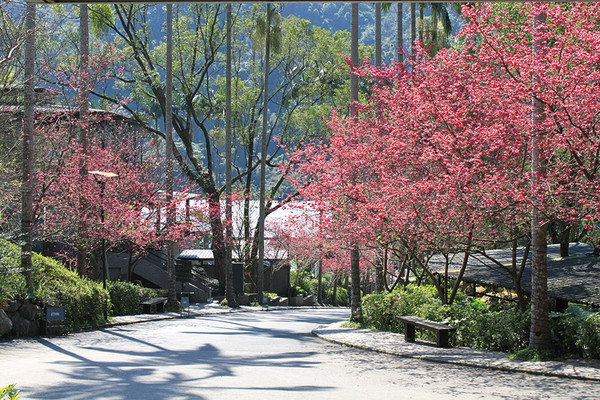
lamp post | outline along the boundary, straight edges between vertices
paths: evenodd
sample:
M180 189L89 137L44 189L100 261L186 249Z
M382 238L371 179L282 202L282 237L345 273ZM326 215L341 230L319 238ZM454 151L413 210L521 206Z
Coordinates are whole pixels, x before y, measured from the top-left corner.
M89 171L88 173L93 176L96 182L100 189L100 199L101 203L100 216L101 223L104 224L104 198L106 182L107 179L113 178L118 176L117 174L110 172L99 171L95 170L96 171ZM102 265L102 271L103 289L106 290L107 286L106 282L108 273L107 272L107 268L105 242L105 238L103 234L101 243ZM104 307L104 317L106 321L108 318L108 311L106 301Z

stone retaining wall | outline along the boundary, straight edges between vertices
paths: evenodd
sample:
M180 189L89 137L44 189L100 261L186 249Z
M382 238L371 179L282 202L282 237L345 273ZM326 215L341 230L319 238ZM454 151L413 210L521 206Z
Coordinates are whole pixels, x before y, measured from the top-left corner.
M18 337L29 336L38 336L40 333L40 324L43 318L43 309L37 305L27 302L12 300L4 304L0 304L0 336L14 336Z

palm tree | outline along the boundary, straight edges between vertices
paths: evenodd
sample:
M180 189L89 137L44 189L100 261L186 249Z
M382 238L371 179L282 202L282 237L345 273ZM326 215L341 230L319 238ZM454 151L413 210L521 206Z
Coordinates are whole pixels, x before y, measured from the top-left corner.
M431 3L432 28L432 39L434 43L437 41L438 29L438 20L442 19L441 20L445 36L449 36L451 33L451 23L446 3Z

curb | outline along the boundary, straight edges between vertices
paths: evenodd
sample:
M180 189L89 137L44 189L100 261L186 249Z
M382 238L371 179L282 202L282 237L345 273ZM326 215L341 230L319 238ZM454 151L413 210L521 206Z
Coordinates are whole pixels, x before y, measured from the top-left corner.
M404 341L404 335L367 329L341 328L339 322L328 326L320 327L312 331L312 335L328 342L358 349L407 358L411 358L426 361L508 372L514 372L571 379L600 382L600 363L595 361L588 361L582 360L530 362L509 360L507 353L479 351L468 348L458 347L443 349L421 343L409 343ZM431 354L424 355L424 350Z

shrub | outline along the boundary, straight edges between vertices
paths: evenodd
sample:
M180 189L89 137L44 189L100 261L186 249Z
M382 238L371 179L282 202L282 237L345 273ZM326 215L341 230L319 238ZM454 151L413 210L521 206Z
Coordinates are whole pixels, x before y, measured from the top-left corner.
M28 300L43 307L45 300L61 300L65 308L65 325L69 328L99 324L103 321L103 305L109 300L107 291L103 290L99 283L80 277L74 272L67 269L60 262L34 253L32 257L32 288L27 289L24 278L20 272L20 247L3 239L0 244L0 303L9 299Z
M394 292L392 293L382 293L370 294L364 297L362 303L363 323L368 328L401 333L403 331L403 325L395 320L396 316L402 315L397 306L398 298L398 294Z
M551 315L552 331L555 342L555 349L560 354L575 355L582 357L588 357L600 359L600 313L592 313L574 305L570 305L564 313Z
M68 270L60 262L34 253L32 259L34 273L32 277L34 286L43 288L45 299L54 299L61 300L65 308L65 325L70 328L77 328L83 326L98 325L104 321L103 315L105 303L110 310L109 293L103 289L101 283L80 277L73 271Z
M2 240L0 243L0 304L10 299L24 299L27 297L27 293L24 278L20 272L20 248L6 241Z
M530 312L522 313L515 307L510 307L494 311L490 310L476 308L469 305L465 307L463 302L463 313L462 318L450 321L457 329L455 338L457 345L492 351L514 352L524 349L528 346L528 342L530 323ZM459 316L462 312L456 312L455 318Z
M348 290L341 286L338 286L336 290L336 297L335 304L338 305L344 305L348 304ZM333 297L333 288L329 288L324 292L326 298L330 304L334 304Z
M108 286L112 307L112 315L127 315L138 314L140 311L139 303L146 300L156 297L160 297L165 295L165 291L143 287L139 285L128 282L118 281L108 282Z
M456 327L455 344L486 350L507 351L516 351L527 346L528 340L530 318L528 313L523 314L514 307L502 308L491 310L482 302L478 300L468 300L463 296L456 298L461 300L456 302L451 306L442 304L434 286L419 286L409 285L406 289L382 294L372 294L365 297L362 304L364 325L369 328L404 333L404 325L396 320L396 316L413 315L435 321L442 322L448 322ZM434 340L434 333L426 330L418 336L430 340Z
M600 359L600 313L595 313L586 318L581 325L579 343L589 357L596 359Z

